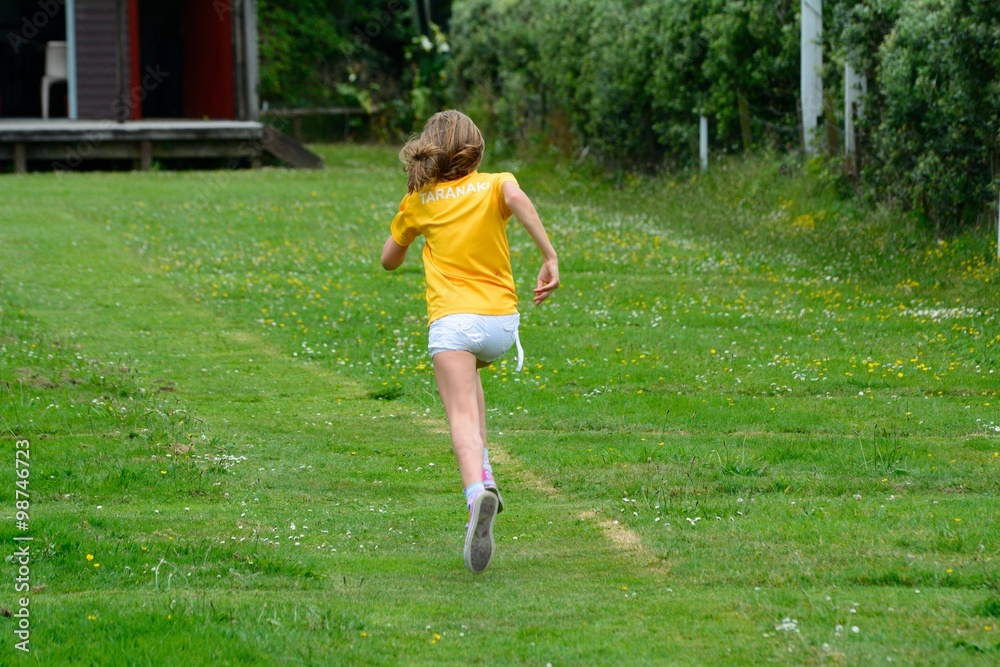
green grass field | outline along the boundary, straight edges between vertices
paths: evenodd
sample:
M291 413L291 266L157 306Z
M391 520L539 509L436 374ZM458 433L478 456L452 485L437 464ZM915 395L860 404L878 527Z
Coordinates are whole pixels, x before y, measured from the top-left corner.
M533 196L561 257L563 287L539 309L528 298L539 262L529 236L513 222L509 234L523 308L524 371L515 374L511 357L484 372L491 453L508 509L496 521L497 556L484 575L470 575L461 560L466 508L427 354L422 273L416 252L397 273L383 272L377 255L406 184L392 148L325 147L326 171L173 172L4 176L0 180L0 441L3 451L0 537L9 555L30 535L29 593L15 592L18 561L8 557L0 595L3 663L55 665L353 665L357 664L694 665L992 665L1000 662L1000 395L1000 271L995 242L978 232L939 241L910 222L835 196L828 176L774 159L722 163L705 177L628 178L615 188L562 165L500 162L486 168L513 171ZM29 596L30 654L16 649L20 599ZM28 530L16 526L15 491L28 491ZM31 454L26 468L15 461L17 442Z

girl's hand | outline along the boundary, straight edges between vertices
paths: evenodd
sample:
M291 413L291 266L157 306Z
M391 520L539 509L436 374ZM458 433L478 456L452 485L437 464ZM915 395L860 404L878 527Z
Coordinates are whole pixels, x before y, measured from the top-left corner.
M534 291L534 302L536 307L553 293L559 286L558 258L535 208L531 201L523 191L513 181L507 181L502 184L502 193L507 206L522 224L541 252L544 262L538 276L537 285Z
M544 262L539 273L537 281L537 286L534 290L534 302L536 306L542 302L558 288L560 283L559 279L558 262L555 258Z

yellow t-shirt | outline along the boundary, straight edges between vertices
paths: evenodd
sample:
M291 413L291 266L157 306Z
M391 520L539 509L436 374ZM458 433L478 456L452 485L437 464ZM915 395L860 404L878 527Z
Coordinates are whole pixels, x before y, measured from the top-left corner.
M489 174L474 172L457 180L437 183L405 196L391 224L391 236L400 246L409 246L421 233L427 240L422 255L427 286L428 323L450 314L465 313L488 315L504 315L517 313L517 299L511 267L506 225L512 213L505 203L501 188L504 182L516 180L511 173Z

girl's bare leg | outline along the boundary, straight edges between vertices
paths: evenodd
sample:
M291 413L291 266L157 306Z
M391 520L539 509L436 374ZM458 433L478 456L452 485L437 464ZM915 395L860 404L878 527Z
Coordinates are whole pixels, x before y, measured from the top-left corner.
M479 425L480 435L484 448L487 446L487 437L484 392L483 390L481 378L477 368L476 378L477 382L477 397L479 412Z
M482 480L485 421L485 414L481 383L479 377L477 360L473 354L465 351L444 351L434 355L433 364L437 385L448 419L454 451L465 488Z

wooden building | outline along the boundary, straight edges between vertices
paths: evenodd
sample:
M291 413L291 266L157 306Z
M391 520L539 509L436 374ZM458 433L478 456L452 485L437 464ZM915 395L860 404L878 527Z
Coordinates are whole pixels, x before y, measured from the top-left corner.
M239 158L256 162L267 149L268 135L259 120L256 0L0 0L0 162L11 161L19 172L31 163L49 163L56 168L71 168L86 160L134 160L137 167L148 167L153 160L200 157Z

